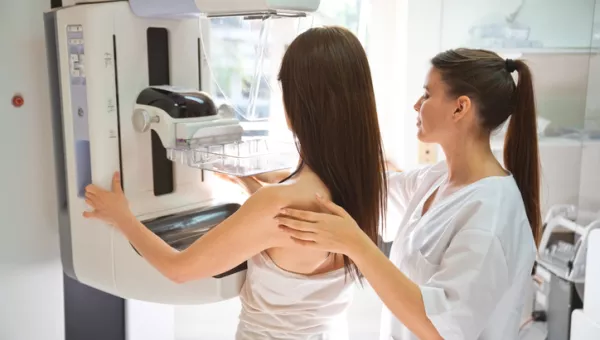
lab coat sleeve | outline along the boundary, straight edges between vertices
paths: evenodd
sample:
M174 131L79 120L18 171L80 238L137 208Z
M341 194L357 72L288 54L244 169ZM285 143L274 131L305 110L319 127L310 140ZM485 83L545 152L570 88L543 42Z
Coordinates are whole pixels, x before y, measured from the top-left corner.
M388 172L387 176L388 180L388 194L390 201L402 208L405 209L408 202L416 190L418 185L420 176L423 171L422 168L405 172Z
M427 316L445 340L476 340L490 320L495 308L509 288L507 265L504 252L499 239L489 231L469 229L457 233L445 253L440 263L438 270L426 284L420 286Z
M441 171L447 167L444 160L433 165L429 165L408 171L403 171L399 172L391 171L387 172L388 195L389 200L395 205L402 209L406 209L409 203L424 179L429 173Z
M416 190L423 172L423 168L410 171L402 172L387 172L388 187L387 202L387 209L385 219L385 224L381 234L384 241L388 242L392 241L395 237L410 200Z

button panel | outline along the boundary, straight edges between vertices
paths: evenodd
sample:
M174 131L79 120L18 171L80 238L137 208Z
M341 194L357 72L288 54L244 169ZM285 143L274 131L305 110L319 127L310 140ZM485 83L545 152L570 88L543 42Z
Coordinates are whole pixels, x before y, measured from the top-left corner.
M67 28L68 44L70 69L71 81L75 84L83 84L85 81L84 63L85 57L84 50L83 27L80 25L69 25Z

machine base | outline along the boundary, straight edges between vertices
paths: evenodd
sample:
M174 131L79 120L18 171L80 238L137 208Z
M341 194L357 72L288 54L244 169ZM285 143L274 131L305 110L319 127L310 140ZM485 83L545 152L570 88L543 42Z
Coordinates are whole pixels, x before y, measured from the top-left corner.
M125 300L121 298L103 292L83 284L73 279L67 275L63 275L65 318L65 340L126 340L125 315Z

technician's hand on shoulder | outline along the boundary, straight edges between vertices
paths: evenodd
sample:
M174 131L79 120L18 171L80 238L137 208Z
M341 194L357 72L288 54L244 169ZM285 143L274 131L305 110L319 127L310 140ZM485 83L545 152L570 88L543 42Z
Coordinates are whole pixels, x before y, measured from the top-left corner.
M116 171L112 180L112 190L108 191L92 184L86 187L85 192L86 204L94 210L84 212L83 215L86 218L95 218L117 227L127 223L122 223L134 218L129 208L128 202L121 188L120 174Z
M295 243L305 246L313 247L317 249L333 252L350 256L360 250L365 241L370 242L370 240L357 224L355 220L342 208L332 202L317 195L317 201L329 213L318 213L287 208L281 210L281 214L277 219L281 229L285 232L288 233Z

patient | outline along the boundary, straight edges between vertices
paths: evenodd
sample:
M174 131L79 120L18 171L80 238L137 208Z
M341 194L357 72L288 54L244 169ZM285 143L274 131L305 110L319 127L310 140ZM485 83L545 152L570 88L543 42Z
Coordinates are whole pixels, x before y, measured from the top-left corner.
M119 175L115 174L112 192L93 185L86 187L86 201L93 211L84 213L85 217L101 219L119 229L147 261L168 278L179 283L219 275L248 260L247 278L240 294L242 310L236 339L347 339L345 313L351 301L351 285L359 276L356 268L350 260L340 255L306 248L293 242L288 234L280 230L274 218L283 207L321 211L315 200L315 192L331 200L348 211L371 239L376 243L379 223L385 210L386 187L384 175L385 165L370 71L366 54L359 41L350 31L338 27L312 28L298 36L290 45L283 58L279 75L288 125L297 139L301 161L299 167L280 183L259 188L234 214L182 252L174 250L135 219L120 188Z

